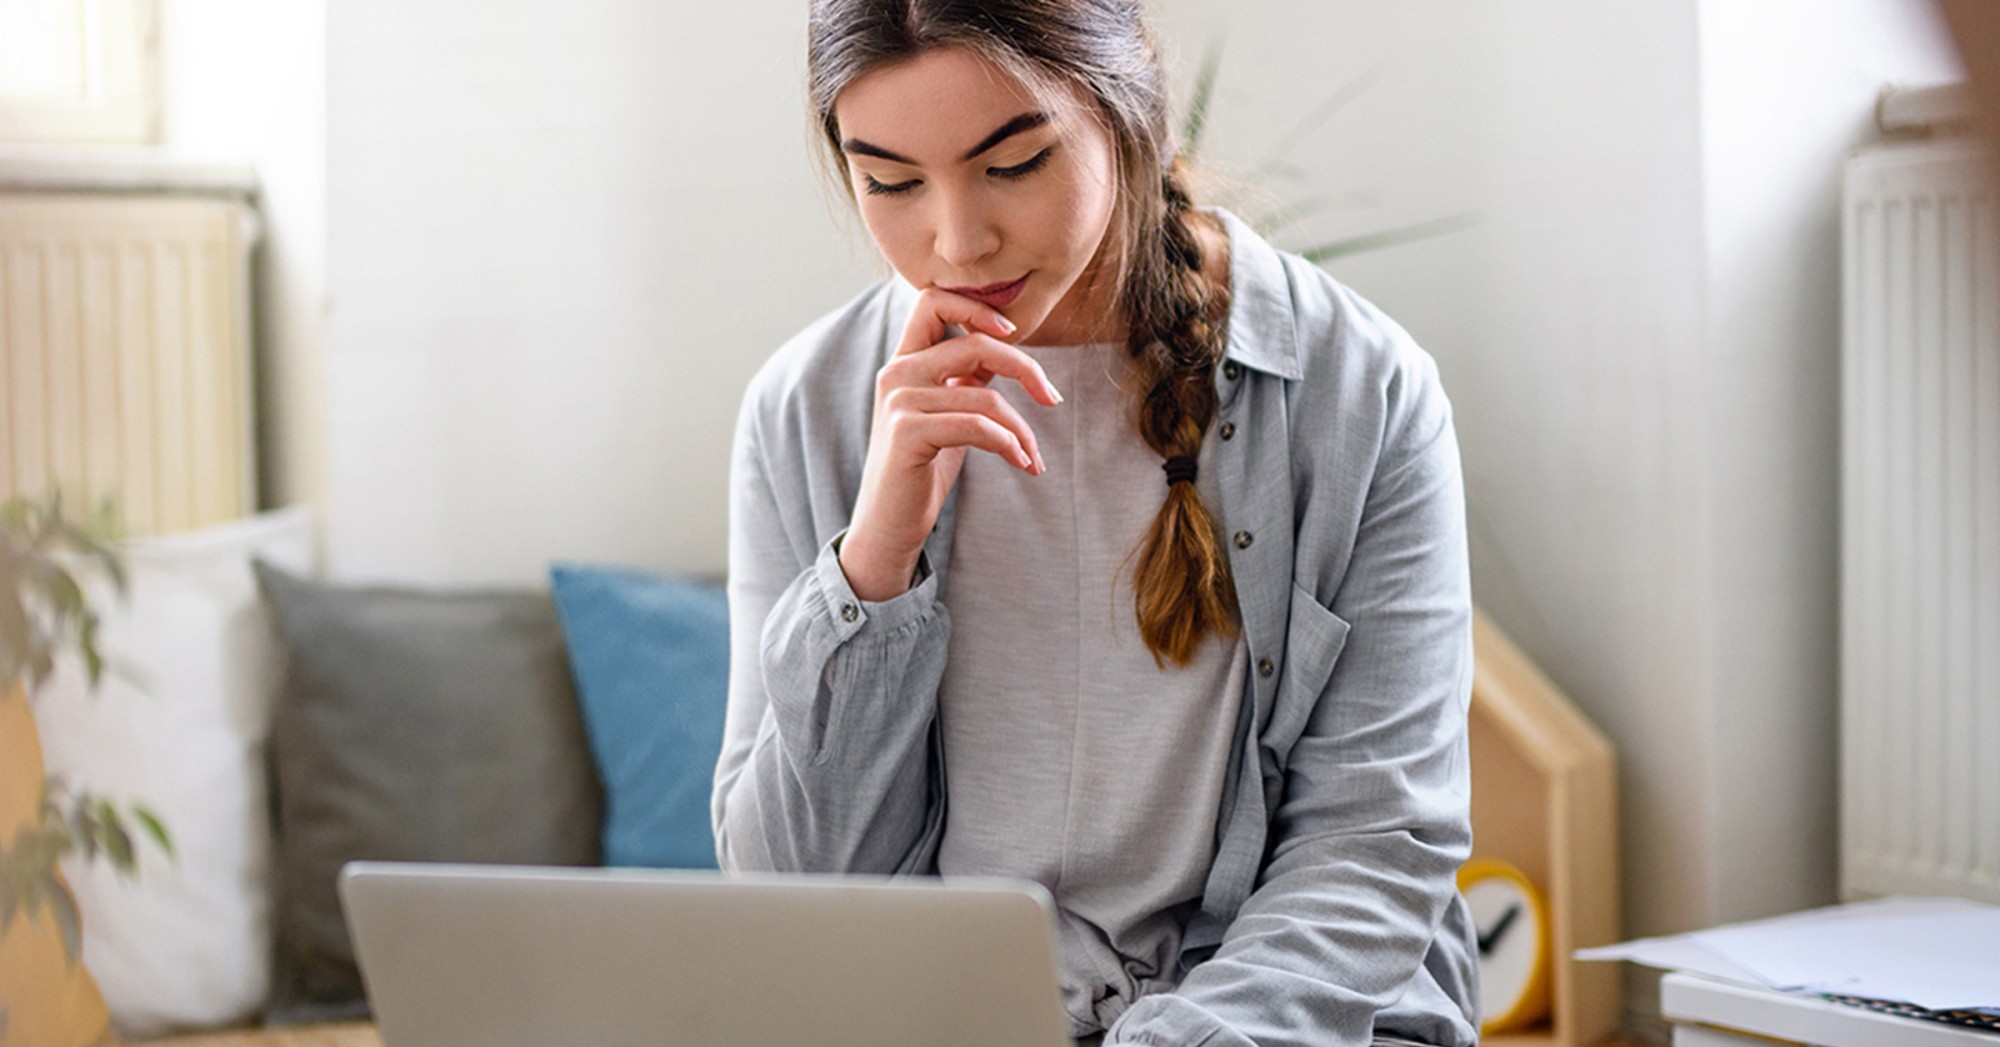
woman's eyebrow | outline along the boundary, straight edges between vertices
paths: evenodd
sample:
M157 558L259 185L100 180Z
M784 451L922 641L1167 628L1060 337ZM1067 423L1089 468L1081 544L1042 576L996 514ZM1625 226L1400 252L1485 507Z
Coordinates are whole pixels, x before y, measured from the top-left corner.
M998 145L1002 141L1016 134L1048 124L1049 119L1045 113L1038 111L1018 115L1001 126L966 153L961 159L965 161L969 161Z
M964 154L961 161L969 161L1015 135L1047 124L1050 120L1044 112L1036 111L1015 116L997 129ZM841 147L843 152L870 156L910 166L918 166L915 162L884 148L856 138L842 140Z

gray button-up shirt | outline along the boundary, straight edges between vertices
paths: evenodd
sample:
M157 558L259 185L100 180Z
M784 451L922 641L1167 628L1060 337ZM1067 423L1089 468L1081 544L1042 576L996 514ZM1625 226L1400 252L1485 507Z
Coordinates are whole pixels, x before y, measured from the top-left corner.
M1275 250L1231 214L1220 212L1230 235L1232 298L1217 420L1235 436L1205 443L1201 468L1216 475L1249 658L1228 776L1216 816L1217 856L1181 946L1178 988L1137 999L1111 1028L1106 1045L1362 1045L1378 1030L1451 1046L1476 1044L1475 935L1453 879L1470 846L1466 716L1472 674L1471 611L1460 466L1449 409L1432 361L1393 321L1309 262ZM932 874L947 800L935 706L952 627L939 592L949 579L956 496L948 500L926 550L923 582L889 602L863 603L848 586L835 555L861 485L877 372L892 355L917 294L906 282L886 280L789 341L754 378L738 420L731 487L729 707L712 804L719 856L725 869Z

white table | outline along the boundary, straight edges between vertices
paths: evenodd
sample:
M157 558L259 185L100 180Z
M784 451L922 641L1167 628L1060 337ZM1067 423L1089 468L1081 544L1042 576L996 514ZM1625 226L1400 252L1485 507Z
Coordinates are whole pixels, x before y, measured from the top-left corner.
M1673 1047L1771 1047L1771 1041L1820 1047L2000 1047L2000 1035L1972 1028L1896 1016L1806 996L1792 995L1682 972L1666 975L1661 984L1661 1011L1674 1026Z

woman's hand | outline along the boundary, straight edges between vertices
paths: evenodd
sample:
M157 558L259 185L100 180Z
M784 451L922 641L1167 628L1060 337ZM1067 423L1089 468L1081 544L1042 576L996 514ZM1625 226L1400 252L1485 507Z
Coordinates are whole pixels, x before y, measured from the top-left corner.
M1002 340L1016 330L1001 312L980 302L934 288L922 291L895 356L879 372L867 459L854 515L839 552L840 565L856 595L870 603L889 599L908 590L919 555L960 472L968 448L994 453L1036 476L1045 471L1033 433L1018 411L988 384L995 376L1015 379L1038 402L1052 407L1062 400L1036 360ZM946 338L954 324L969 333Z

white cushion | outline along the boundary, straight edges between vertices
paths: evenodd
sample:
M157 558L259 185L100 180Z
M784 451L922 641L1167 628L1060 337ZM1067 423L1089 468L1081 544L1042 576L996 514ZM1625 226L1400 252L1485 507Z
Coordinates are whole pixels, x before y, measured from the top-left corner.
M249 563L257 556L297 573L312 572L312 516L300 507L198 531L122 543L130 580L129 599L120 603L103 583L87 589L103 620L100 644L108 665L96 694L88 694L77 661L66 659L35 701L49 772L125 807L134 800L156 810L173 838L176 857L170 861L133 825L140 870L135 880L123 880L104 860L64 862L84 919L83 961L99 981L117 1031L128 1038L235 1022L253 1016L263 1005L270 979L270 822L264 754L270 702L282 666Z

